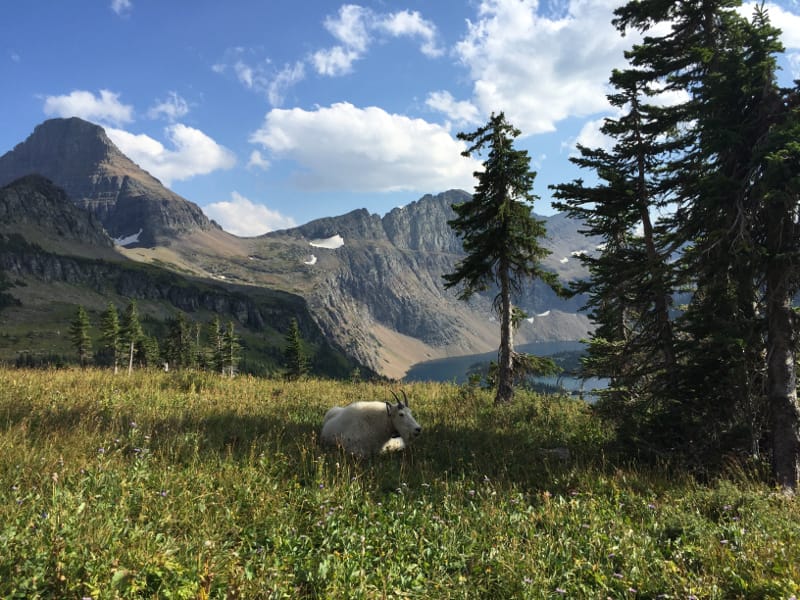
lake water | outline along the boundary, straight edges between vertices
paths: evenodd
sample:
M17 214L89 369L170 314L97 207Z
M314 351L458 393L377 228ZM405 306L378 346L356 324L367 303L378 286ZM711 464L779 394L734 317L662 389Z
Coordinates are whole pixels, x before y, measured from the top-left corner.
M468 379L468 372L477 364L485 364L497 359L497 352L468 355L427 361L412 366L404 378L408 381L425 381L452 382L458 384L465 383ZM536 383L554 386L570 393L580 394L582 392L587 401L592 399L591 390L606 387L606 381L598 378L583 379L563 375L555 377L545 377L535 378ZM579 341L559 341L557 342L542 342L520 345L516 350L540 356L549 356L564 352L585 352L585 344Z

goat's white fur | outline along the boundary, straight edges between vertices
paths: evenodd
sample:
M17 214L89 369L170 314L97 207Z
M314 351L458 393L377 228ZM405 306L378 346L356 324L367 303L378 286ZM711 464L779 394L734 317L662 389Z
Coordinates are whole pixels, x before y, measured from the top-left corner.
M324 417L320 439L323 444L332 446L339 445L352 454L363 456L403 449L421 432L421 428L413 416L407 405L398 400L397 404L378 401L366 401L358 402L342 407L337 406L330 409Z

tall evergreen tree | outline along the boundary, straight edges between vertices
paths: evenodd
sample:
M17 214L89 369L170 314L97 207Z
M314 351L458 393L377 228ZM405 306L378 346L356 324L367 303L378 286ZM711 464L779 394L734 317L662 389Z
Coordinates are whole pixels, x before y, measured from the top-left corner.
M140 321L136 301L131 299L128 304L123 314L121 330L121 336L123 344L128 360L128 372L131 373L133 369L134 359L144 337L144 333Z
M79 362L82 367L86 367L91 353L91 339L89 333L90 326L88 316L83 306L79 306L71 323L69 332L71 340L78 354Z
M234 321L229 321L227 328L223 334L224 350L224 368L231 378L237 373L241 355L241 344L239 338L235 332Z
M466 257L456 265L455 272L443 275L446 288L461 287L459 298L465 300L494 286L499 290L494 301L494 306L500 317L500 346L498 354L498 370L496 403L509 402L513 397L515 354L513 344L513 315L512 294L518 294L523 280L540 279L560 293L556 275L543 269L540 262L551 253L539 243L546 233L544 223L532 216L532 206L536 197L532 191L536 174L530 170L530 161L527 151L514 148L514 140L522 133L505 120L505 114L491 115L487 124L470 133L459 133L458 138L470 144L462 154L467 157L485 152L484 170L475 174L478 182L471 200L452 206L457 216L448 223L462 239Z
M796 487L800 465L800 411L797 404L794 350L798 330L791 299L797 290L797 182L795 178L797 121L793 91L780 91L775 84L775 55L781 51L777 33L760 8L750 22L735 11L740 3L733 0L702 0L676 3L659 0L635 0L617 9L615 23L621 32L634 28L647 35L627 55L632 67L616 78L615 87L630 92L625 102L631 116L637 111L636 96L661 90L681 93L687 100L649 111L645 122L650 140L667 141L639 171L653 184L648 193L669 203L673 215L661 222L649 247L645 219L644 259L629 267L626 220L642 197L633 173L620 168L624 148L619 145L607 156L582 150L582 159L609 184L590 193L580 185L559 188L563 198L573 199L572 210L602 193L606 206L611 188L628 201L613 224L603 228L616 249L589 263L593 276L600 274L596 308L604 322L598 333L623 338L605 348L615 368L626 364L618 350L628 344L626 322L642 308L635 295L611 286L616 273L621 281L640 279L676 251L677 260L651 278L649 289L665 299L679 285L691 294L686 311L669 325L676 334L666 335L663 306L653 305L665 366L672 363L672 385L660 397L661 424L675 446L720 454L748 442L756 449L767 412L773 416L770 432L777 480L785 487ZM620 142L638 131L633 121L619 120L620 129L606 129ZM647 386L644 393L659 401L658 389ZM670 336L675 350L671 359L666 352ZM627 268L634 277L623 278Z
M120 358L123 350L122 345L121 330L118 312L114 303L109 301L101 319L101 336L103 348L108 354L113 366L114 372L118 373Z
M613 72L611 80L615 92L608 96L609 102L623 113L619 118L607 119L600 131L615 141L612 151L579 147L580 155L571 159L576 165L597 172L599 182L589 187L581 180L555 186L556 207L584 223L584 233L600 239L599 252L579 257L589 270L590 279L573 284L573 292L587 295L590 315L598 326L592 334L584 369L585 375L608 378L611 384L601 392L602 401L597 406L620 424L620 434L641 446L643 439L651 439L652 435L642 435L642 422L653 413L653 396L673 379L675 356L670 307L672 303L674 275L669 261L670 247L661 227L653 221L652 213L669 201L660 184L659 164L664 154L671 150L673 142L662 137L659 127L660 109L646 100L657 93L637 69Z
M210 349L210 362L212 370L224 375L225 371L225 346L224 335L219 316L215 315L210 325L209 339Z
M284 359L287 378L294 380L302 377L308 373L308 360L303 345L298 322L296 318L292 318L286 337L286 348L284 354Z
M191 327L183 312L178 312L176 316L172 318L168 321L168 330L164 345L163 356L171 368L179 369L190 367L193 361L192 334Z

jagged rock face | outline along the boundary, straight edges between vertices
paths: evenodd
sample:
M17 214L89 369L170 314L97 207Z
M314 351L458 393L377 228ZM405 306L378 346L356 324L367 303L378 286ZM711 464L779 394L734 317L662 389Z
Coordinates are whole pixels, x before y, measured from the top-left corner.
M461 240L447 223L456 216L451 206L471 198L465 191L452 190L435 196L428 195L413 203L393 210L382 218L362 209L339 217L320 219L297 228L264 236L265 241L291 240L300 244L341 235L345 245L331 250L307 248L320 256L320 263L305 268L315 274L316 282L307 299L320 328L333 340L361 362L380 372L386 372L386 354L392 352L376 332L391 331L448 354L483 352L495 347L500 328L492 320L492 293L477 296L469 303L458 301L455 290L445 290L442 275L452 271L464 255ZM585 316L574 314L582 302L578 299L565 301L540 282L533 282L517 301L531 315L552 312L520 327L519 342L560 339L580 339L591 327ZM557 271L576 267L577 259L564 264L562 255L583 239L576 234L576 223L559 223L549 244L558 249L548 264Z
M199 229L204 230L214 227L199 207L165 188L160 182L123 155L110 140L101 127L77 118L49 120L37 126L31 136L0 158L0 185L4 185L22 176L33 173L43 175L65 190L74 203L95 215L113 238L129 236L141 230L140 245L167 245L174 236Z
M47 179L38 175L29 175L16 180L0 189L0 229L13 233L27 227L33 227L50 233L65 240L107 248L113 248L113 242L108 236L99 220L93 215L75 206L65 192Z

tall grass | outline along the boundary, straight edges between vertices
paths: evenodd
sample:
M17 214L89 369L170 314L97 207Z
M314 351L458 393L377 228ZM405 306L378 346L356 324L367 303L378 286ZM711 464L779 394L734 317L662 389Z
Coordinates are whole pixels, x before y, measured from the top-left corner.
M513 406L495 407L483 391L441 384L415 384L405 387L424 433L407 452L361 460L318 446L317 433L327 407L362 399L390 399L386 385L311 380L290 383L241 377L231 380L203 373L135 373L131 376L94 370L45 372L0 370L0 597L11 598L789 598L800 589L800 512L795 501L771 490L745 471L732 469L729 477L705 485L666 470L626 466L604 455L605 430L586 405L574 400L520 394Z

